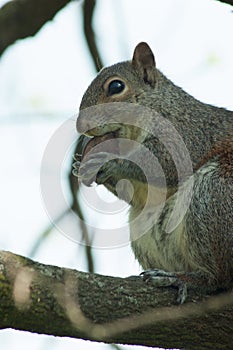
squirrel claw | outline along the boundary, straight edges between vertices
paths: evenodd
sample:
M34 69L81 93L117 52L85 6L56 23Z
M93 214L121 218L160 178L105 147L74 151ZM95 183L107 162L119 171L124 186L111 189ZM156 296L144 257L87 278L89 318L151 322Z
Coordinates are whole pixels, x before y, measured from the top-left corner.
M74 169L73 172L74 175L79 177L80 180L84 185L89 186L95 181L97 181L99 171L108 161L113 159L117 156L110 153L104 152L98 152L100 153L95 153L87 155L86 156L81 163L78 161L73 164ZM98 184L102 183L110 176L108 175L106 168L104 173L101 173L102 175L101 179L99 179Z
M181 281L179 281L178 284L178 294L177 301L179 304L183 304L185 301L187 297L187 284L185 282Z
M146 283L152 282L156 287L170 287L170 286L179 288L178 289L178 293L177 302L182 305L185 301L187 297L187 287L186 283L180 280L176 273L172 272L168 272L163 270L157 269L151 269L143 272L140 275Z
M73 168L78 170L80 166L80 161L77 161L73 163L72 166Z
M76 153L72 156L73 158L73 160L80 162L82 158L82 154L78 153Z
M72 173L75 177L79 177L79 171L80 163L81 162L77 161L73 163L72 166L74 169L73 168Z

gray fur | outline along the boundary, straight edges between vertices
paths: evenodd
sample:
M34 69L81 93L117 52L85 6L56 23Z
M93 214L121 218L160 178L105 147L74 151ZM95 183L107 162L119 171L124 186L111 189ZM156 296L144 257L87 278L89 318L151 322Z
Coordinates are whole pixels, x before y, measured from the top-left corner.
M143 219L137 225L137 229L141 227L142 232L139 238L134 236L135 225L134 221L143 208L150 185L156 189L160 190L159 179L148 185L142 170L146 169L149 174L154 175L156 171L149 158L145 157L141 158L142 169L139 169L133 162L112 160L104 165L97 177L97 183L103 184L116 195L115 186L120 179L125 178L131 180L134 187L134 196L131 202L130 219L132 246L135 256L145 269L156 268L185 273L195 273L200 274L207 284L225 288L233 279L233 171L231 155L230 164L225 172L220 168L224 166L220 161L221 154L228 151L226 145L211 157L207 156L217 144L227 139L232 140L233 120L233 112L203 103L197 100L167 79L155 66L149 68L150 80L153 84L148 83L142 74L143 70L140 66L140 57L143 53L141 49L136 65L129 61L116 64L101 71L91 84L84 95L81 103L80 110L102 103L115 102L124 102L135 103L141 106L149 107L159 115L170 121L181 136L189 152L194 172L187 177L184 170L182 192L178 202L178 177L175 165L171 155L161 142L156 138L148 134L141 141L158 159L164 171L168 190L166 204L161 210L159 200L150 206L144 214ZM193 181L193 192L189 206L181 222L170 233L165 230L175 205L182 209L184 197L190 181ZM104 85L108 79L115 76L125 81L129 88L129 94L108 98L104 90ZM156 120L140 115L138 123L144 124L153 129L156 125ZM82 126L92 121L80 114L77 123L77 129L81 130ZM139 159L141 155L136 149L131 155L131 159ZM103 116L100 122L106 127L108 120ZM198 165L206 156L206 161L199 167ZM124 132L123 137L128 137L127 128ZM145 222L147 222L149 229L145 230ZM173 144L172 136L168 141ZM158 209L159 216L154 215ZM179 159L182 165L182 154ZM111 133L111 125L107 131ZM85 182L85 174L83 180Z

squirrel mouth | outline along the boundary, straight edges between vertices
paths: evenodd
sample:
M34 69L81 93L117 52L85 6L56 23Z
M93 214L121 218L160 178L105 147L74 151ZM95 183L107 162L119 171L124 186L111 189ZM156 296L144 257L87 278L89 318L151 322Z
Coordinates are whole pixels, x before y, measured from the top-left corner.
M83 134L83 138L80 152L82 155L82 160L89 152L93 153L106 152L110 153L119 154L119 144L118 139L117 132L110 132L100 136L95 136L91 137L84 135Z

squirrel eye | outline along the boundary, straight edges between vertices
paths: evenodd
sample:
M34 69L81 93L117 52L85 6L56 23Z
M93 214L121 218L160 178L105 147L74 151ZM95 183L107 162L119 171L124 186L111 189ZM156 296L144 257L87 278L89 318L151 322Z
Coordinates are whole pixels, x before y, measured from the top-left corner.
M108 96L112 96L112 95L121 93L125 88L125 83L120 80L115 80L111 81L108 87Z

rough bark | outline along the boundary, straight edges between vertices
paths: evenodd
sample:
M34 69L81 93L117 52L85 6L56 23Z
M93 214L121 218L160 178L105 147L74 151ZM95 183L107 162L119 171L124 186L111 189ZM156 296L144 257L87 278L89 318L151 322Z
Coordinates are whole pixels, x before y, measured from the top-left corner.
M45 23L53 18L57 12L65 6L71 0L13 0L15 1L10 1L0 8L0 55L4 52L6 48L15 42L16 40L25 38L31 36L35 35L39 30Z
M24 257L7 252L0 251L0 328L11 328L38 333L79 338L114 343L130 344L161 347L165 348L206 349L232 349L233 337L233 296L229 293L222 296L203 296L197 295L190 291L187 303L181 306L176 304L177 290L170 288L163 288L155 289L151 284L145 284L139 277L129 278L119 278L80 272L75 270L40 264Z

